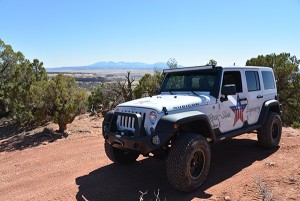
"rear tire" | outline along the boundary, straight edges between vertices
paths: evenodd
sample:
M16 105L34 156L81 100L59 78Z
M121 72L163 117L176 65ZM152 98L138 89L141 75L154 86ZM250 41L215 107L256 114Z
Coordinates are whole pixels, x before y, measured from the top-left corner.
M177 189L183 191L188 192L200 187L206 178L209 172L211 156L210 149L209 145L207 141L203 136L193 133L184 133L179 136L173 143L170 150L169 154L166 160L166 165L167 177L172 186Z
M116 148L112 146L107 142L105 141L104 147L105 145L105 151L108 158L115 163L122 164L127 164L134 163L138 157L139 155L139 153L132 151L127 151L119 149Z
M277 113L273 112L269 112L265 123L258 131L257 137L260 145L267 148L277 147L279 144L281 138L282 128L281 119L280 117Z

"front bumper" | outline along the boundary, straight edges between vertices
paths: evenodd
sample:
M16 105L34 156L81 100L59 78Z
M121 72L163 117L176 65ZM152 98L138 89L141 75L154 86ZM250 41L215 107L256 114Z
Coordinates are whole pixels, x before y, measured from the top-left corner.
M117 112L113 113L114 112L109 112L106 116L103 123L102 129L103 135L106 141L114 147L117 148L127 150L133 150L138 152L141 154L146 155L151 152L156 150L167 144L170 140L172 136L172 133L163 133L155 131L152 132L151 135L147 135L144 128L144 120L142 116L138 114L126 113ZM128 130L118 130L117 125L117 120L118 116L121 116L134 119L134 124L135 132ZM159 136L159 143L154 144L152 141L153 137Z
M136 137L132 137L124 136L120 135L120 132L115 132L117 133L105 133L104 136L105 140L114 147L116 148L128 150L133 150L137 151L141 154L145 155L155 150L156 149L158 149L159 145L154 145L151 140L152 140L152 136Z

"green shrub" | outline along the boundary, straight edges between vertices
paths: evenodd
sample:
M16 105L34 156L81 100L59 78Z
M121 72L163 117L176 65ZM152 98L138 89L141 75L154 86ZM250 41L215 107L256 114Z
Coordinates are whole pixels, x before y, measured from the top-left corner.
M299 129L300 127L300 122L294 121L296 122L293 122L291 126L293 127L291 128Z
M67 129L67 124L72 123L75 117L84 112L85 112L85 104L87 95L85 91L80 89L79 88L74 78L60 74L51 80L37 83L31 87L30 91L31 97L31 108L33 108L33 111L36 121L43 121L52 120L59 125L59 131L63 132Z

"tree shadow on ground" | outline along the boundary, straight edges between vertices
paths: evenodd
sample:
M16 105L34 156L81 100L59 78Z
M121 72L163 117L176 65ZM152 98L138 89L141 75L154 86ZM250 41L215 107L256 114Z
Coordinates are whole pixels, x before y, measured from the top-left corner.
M68 135L64 134L57 133L51 130L52 129L44 128L42 131L36 132L33 131L38 127L22 127L18 124L15 123L11 121L2 121L0 124L0 152L9 151L19 150L23 150L29 148L38 146L42 144L50 143L67 136Z
M0 121L0 140L4 140L16 135L20 134L24 132L32 130L32 128L29 128L21 127L20 124L15 123L13 120L5 118L1 118Z
M226 180L252 164L256 161L260 161L266 158L276 152L279 148L271 149L264 149L259 147L256 140L244 139L232 139L211 146L212 155L210 172L203 186L196 190L190 193L184 193L174 189L171 186L168 182L165 171L165 165L163 161L158 161L154 159L147 159L139 161L134 164L125 166L113 164L105 166L93 171L86 175L76 178L76 183L78 186L78 192L76 196L77 200L138 200L141 194L139 191L143 192L147 192L147 194L143 196L144 200L155 200L154 192L160 191L160 200L181 200L179 201L191 200L195 198L209 199L212 195L205 193L207 189Z

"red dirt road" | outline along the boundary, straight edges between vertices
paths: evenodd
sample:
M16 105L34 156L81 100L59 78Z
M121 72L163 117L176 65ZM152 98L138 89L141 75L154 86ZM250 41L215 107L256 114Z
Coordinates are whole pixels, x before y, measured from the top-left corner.
M300 200L300 131L289 128L284 128L279 148L268 150L262 148L257 145L256 134L245 135L226 141L211 146L212 156L212 162L209 175L204 185L199 189L191 193L183 193L173 189L167 181L164 162L153 159L140 157L136 163L128 166L119 166L114 164L107 158L103 149L103 139L100 132L102 119L98 119L85 115L76 119L69 127L69 135L65 138L53 132L57 127L53 124L49 124L46 128L42 127L32 130L18 130L8 122L1 120L0 125L0 200L124 200L139 200L141 193L138 191L147 192L143 200L155 200L154 192L159 191L160 200L178 200L182 201L193 200L224 200L225 196L231 200L262 200L262 196L272 196L274 200Z

